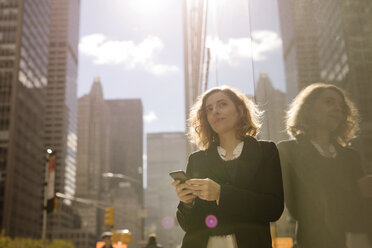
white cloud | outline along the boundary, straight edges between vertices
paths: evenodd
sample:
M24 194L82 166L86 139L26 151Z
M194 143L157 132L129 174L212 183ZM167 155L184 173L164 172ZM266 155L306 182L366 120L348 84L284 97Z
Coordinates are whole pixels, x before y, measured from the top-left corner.
M142 67L147 71L156 75L163 75L170 72L177 72L179 68L173 65L157 64L155 61L156 56L163 50L164 46L163 42L157 37L153 36L149 36L141 42L137 44L130 40L126 41L109 40L107 37L102 34L97 33L95 34L87 35L82 38L79 45L79 50L82 54L93 58L93 63L97 64L124 65L128 71L137 67Z
M206 46L210 48L212 57L228 62L231 65L235 65L239 64L242 59L251 58L253 55L253 60L258 61L265 60L266 58L265 53L279 49L282 45L282 41L278 35L278 34L272 31L260 30L252 33L252 38L253 42L251 44L251 39L247 37L242 38L230 39L225 43L217 37L207 37Z
M158 120L158 118L155 113L156 112L150 111L149 113L143 116L143 120L144 118L145 122L150 123L156 120Z
M162 75L168 72L177 72L179 70L177 66L168 65L160 64L149 64L147 65L146 66L146 70L156 75Z

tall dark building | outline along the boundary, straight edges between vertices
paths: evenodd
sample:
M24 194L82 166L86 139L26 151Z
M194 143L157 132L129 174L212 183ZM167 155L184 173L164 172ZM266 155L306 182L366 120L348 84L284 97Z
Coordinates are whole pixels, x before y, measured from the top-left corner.
M145 200L147 212L146 225L146 234L156 233L158 242L165 247L176 247L181 243L184 232L176 222L176 211L179 200L175 192L173 187L169 187L172 179L167 176L170 171L181 170L185 170L187 158L186 152L187 140L186 136L184 132L169 132L165 133L151 133L147 135L147 186Z
M117 173L121 173L131 177L141 182L141 183L134 186L138 194L142 194L142 168L143 160L142 162L143 152L143 128L142 115L143 117L142 103L140 99L126 99L124 100L105 100L109 112L110 118L109 128L110 132L109 143L108 158L110 166L110 172Z
M109 228L104 226L104 214L101 206L113 206L115 210L114 229L128 229L133 233L132 243L135 247L142 238L143 228L143 222L140 217L143 200L142 175L143 138L142 103L140 99L104 100L101 82L97 77L94 81L92 88L89 94L82 96L79 100L78 122L77 191L77 197L93 200L100 203L96 205L87 205L80 204L78 208L82 218L82 229L88 232L94 233L98 239L102 231ZM128 181L120 177L104 178L103 173L112 173L132 178Z
M319 81L320 78L317 39L317 31L315 21L313 1L307 0L278 0L278 4L280 17L281 29L283 44L283 55L285 67L287 102L291 101L303 87L311 83Z
M372 4L371 0L318 0L310 1L278 0L280 14L287 82L288 100L292 99L300 89L312 83L320 81L337 85L344 89L359 109L361 116L361 134L354 144L360 152L366 170L372 170L372 108L372 86L370 80L372 76ZM313 75L309 80L299 75ZM309 51L303 54L299 51Z
M51 0L50 17L48 78L46 111L45 120L45 149L49 148L56 152L56 167L55 190L69 196L75 196L77 137L77 81L78 59L79 24L80 6L80 0L71 0L67 1L59 0ZM59 212L48 215L48 237L53 238L55 233L60 232L65 229L73 228L73 224L74 213L69 200L59 200Z
M77 160L76 197L98 201L102 201L103 183L102 173L109 171L106 154L107 149L108 123L108 112L103 97L103 91L102 86L98 77L96 77L92 86L90 93L79 98L78 105L78 145ZM76 206L82 218L82 229L91 233L98 238L103 228L103 211L96 206L87 204L80 204Z
M48 54L49 32L50 0L30 1L20 0L18 1L0 1L0 145L0 229L5 229L5 235L37 238L41 238L42 212L42 183L44 179L45 158L44 141L44 118L46 97Z
M137 183L129 182L130 184L125 189L119 189L123 193L117 195L114 199L114 206L116 206L118 215L115 218L117 228L125 229L124 228L130 229L133 235L133 248L137 245L139 241L144 239L143 235L144 231L144 219L142 219L138 210L142 208L144 199L142 178L143 177L143 112L142 103L140 99L126 99L124 100L106 100L105 102L108 108L110 121L108 127L109 131L107 156L110 172L114 173L123 174L137 180ZM118 192L118 184L120 186L120 181L116 180L111 180L110 187L110 191L114 193ZM122 205L122 209L118 208Z

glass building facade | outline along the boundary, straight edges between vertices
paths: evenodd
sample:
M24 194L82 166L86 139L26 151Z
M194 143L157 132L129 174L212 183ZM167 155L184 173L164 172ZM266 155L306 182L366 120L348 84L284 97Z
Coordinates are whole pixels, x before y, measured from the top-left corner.
M4 229L7 235L39 238L41 234L42 207L42 183L44 179L45 155L43 141L45 104L46 96L49 32L50 0L28 1L0 0L0 7L0 229Z
M372 103L372 87L370 81L372 74L372 2L367 0L330 0L298 1L287 0L278 1L279 5L281 26L283 41L283 52L286 72L287 90L296 89L297 92L308 85L318 81L334 84L344 89L348 95L356 105L361 115L361 133L354 145L360 153L366 173L372 170L372 111L370 107ZM298 93L288 95L289 101Z
M76 165L77 143L77 81L78 59L79 22L80 4L80 0L67 1L51 0L51 6L50 33L48 75L47 100L45 120L45 149L51 149L56 152L56 168L55 191L60 192L70 197L75 196L76 186ZM69 228L73 228L74 213L71 201L59 199L59 211L50 215L48 221L48 238L54 238L56 233L61 233L61 230L65 230Z

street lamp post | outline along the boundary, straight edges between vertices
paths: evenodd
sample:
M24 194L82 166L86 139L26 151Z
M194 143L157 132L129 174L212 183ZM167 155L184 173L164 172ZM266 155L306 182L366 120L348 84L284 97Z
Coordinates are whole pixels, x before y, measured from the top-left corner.
M47 193L48 188L48 184L49 178L48 179L49 171L49 159L53 152L51 149L47 149L47 153L46 158L47 161L45 165L44 187L43 204L43 210L42 229L42 248L46 247L45 246L46 233L47 223L47 203L48 191Z

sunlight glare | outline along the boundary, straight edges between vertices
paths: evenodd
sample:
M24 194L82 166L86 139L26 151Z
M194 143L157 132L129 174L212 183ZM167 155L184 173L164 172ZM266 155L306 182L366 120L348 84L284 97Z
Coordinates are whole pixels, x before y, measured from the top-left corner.
M163 11L168 8L171 3L171 0L129 0L128 3L133 10L140 13L145 14L152 14L157 13Z

